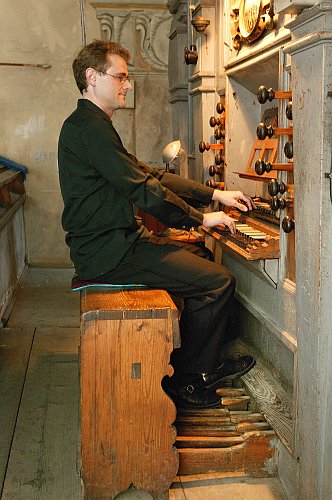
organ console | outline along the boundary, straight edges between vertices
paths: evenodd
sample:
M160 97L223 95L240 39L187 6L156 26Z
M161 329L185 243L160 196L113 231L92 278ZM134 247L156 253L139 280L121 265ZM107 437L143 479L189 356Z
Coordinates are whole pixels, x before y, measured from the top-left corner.
M268 193L271 197L269 201L263 198L253 198L257 208L247 213L241 213L233 209L227 212L236 222L236 233L232 234L227 227L203 228L205 232L216 239L226 251L235 253L246 260L275 259L280 257L279 241L280 229L287 233L291 232L295 226L293 218L286 214L281 223L275 212L286 209L293 209L293 197L277 197L278 194L283 195L288 191L293 191L293 183L278 182L277 178L271 176L270 172L287 172L292 175L294 167L293 162L282 163L276 161L279 141L273 137L287 135L292 138L293 131L292 127L281 128L276 126L276 118L269 125L264 118L257 128L256 133L258 141L254 144L245 173L238 172L240 177L256 180L261 177L263 181L268 182ZM262 104L273 99L289 99L285 112L287 120L292 120L292 95L290 91L276 91L271 88L267 90L265 86L261 85L257 92L258 101ZM223 172L223 168L217 166L224 163L224 158L219 152L215 157L215 165L209 166L209 173L212 177ZM293 155L292 146L292 140L288 140L285 145L284 150L286 158L291 159ZM220 130L220 120L214 117L210 117L210 125L219 126L216 130ZM208 149L206 143L200 143L199 147L202 152ZM208 181L207 185L217 187L213 181ZM254 174L250 173L252 163L254 163ZM259 158L254 162L254 158L259 154Z
M236 233L233 235L227 227L219 226L212 228L207 228L203 227L203 230L218 241L224 249L233 251L247 260L272 259L279 258L280 254L279 245L279 229L278 227L279 221L270 209L269 205L266 201L254 199L257 209L246 213L239 212L235 209L231 209L228 213L236 222ZM266 220L257 220L256 215L260 219Z

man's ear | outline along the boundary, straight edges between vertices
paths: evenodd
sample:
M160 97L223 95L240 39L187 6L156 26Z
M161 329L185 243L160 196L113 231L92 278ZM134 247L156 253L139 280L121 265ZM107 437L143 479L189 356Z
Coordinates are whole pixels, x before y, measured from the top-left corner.
M96 82L96 71L94 68L90 68L90 67L86 69L86 80L89 86L90 85L95 86Z

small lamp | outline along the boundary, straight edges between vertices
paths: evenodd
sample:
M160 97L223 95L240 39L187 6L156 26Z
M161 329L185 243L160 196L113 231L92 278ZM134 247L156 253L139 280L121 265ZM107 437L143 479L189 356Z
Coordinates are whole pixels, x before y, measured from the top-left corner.
M205 19L201 16L196 17L198 18L192 20L191 23L194 27L197 32L201 34L206 30L207 26L211 25L210 24L210 21Z
M166 145L162 153L162 159L163 161L166 165L166 172L169 172L169 163L171 162L177 157L181 150L181 144L180 140L176 140Z

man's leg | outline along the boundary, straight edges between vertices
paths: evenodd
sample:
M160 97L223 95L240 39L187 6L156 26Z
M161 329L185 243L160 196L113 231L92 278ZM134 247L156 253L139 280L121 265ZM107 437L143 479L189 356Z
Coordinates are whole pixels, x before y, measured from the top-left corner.
M221 363L224 337L230 314L232 313L235 282L230 272L224 267L204 258L209 253L199 247L162 238L155 238L150 240L139 240L135 246L128 252L119 266L114 270L97 279L116 284L141 283L153 288L159 288L164 289L175 295L183 298L185 306L180 318L181 347L173 352L171 362L175 371L175 382L186 387L189 374L213 374ZM205 398L204 394L196 392L192 398L197 404L198 399L202 401L201 406L207 407L217 403L218 399L213 391ZM208 383L213 382L214 387L223 374L218 373L212 379L208 379ZM196 384L201 384L201 380L195 375Z
M133 250L128 253L120 265L113 271L102 276L103 280L123 284L137 282L152 288L160 288L184 299L184 309L181 315L180 323L181 339L181 348L176 350L172 359L172 364L177 371L190 372L211 372L217 367L221 357L223 340L229 316L232 311L235 282L231 274L226 268L201 257L207 252L193 245L173 243L167 244L150 243L144 240L138 242ZM161 242L166 239L157 238L156 241Z

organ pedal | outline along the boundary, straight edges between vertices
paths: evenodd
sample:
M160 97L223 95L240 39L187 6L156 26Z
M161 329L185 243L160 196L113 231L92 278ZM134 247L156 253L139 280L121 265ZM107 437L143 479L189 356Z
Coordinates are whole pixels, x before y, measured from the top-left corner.
M250 476L257 476L266 475L266 461L274 458L275 449L272 444L275 437L275 433L262 414L257 412L246 389L242 387L224 387L217 390L221 398L221 407L216 409L199 410L185 409L178 409L175 424L177 431L177 439L175 444L179 454L179 475L202 474L209 472L234 472L243 471Z

